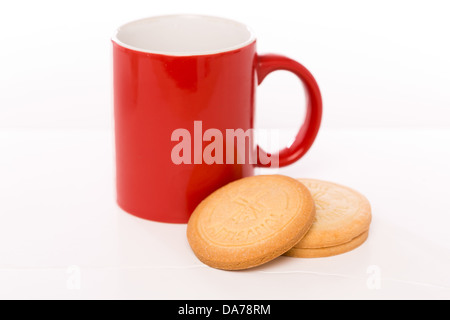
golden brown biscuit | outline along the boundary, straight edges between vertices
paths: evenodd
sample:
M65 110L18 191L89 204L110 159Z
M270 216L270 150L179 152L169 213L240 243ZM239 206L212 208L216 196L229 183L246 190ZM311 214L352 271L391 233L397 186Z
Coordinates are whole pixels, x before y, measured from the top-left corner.
M294 246L296 248L318 248L331 247L346 243L354 239L369 229L372 217L370 203L362 194L347 187L333 183L324 181L309 179L297 179L301 182L310 190L316 205L316 218L311 228L301 241Z
M315 211L314 203L310 193L306 187L298 181L289 177L278 175L248 177L235 181L217 190L200 203L193 213L189 221L187 229L187 235L189 243L196 256L204 263L215 268L229 270L245 269L257 266L269 261L281 255L288 250L304 236L314 221Z
M336 256L341 254L346 253L355 249L362 245L367 239L370 231L366 231L359 236L349 242L339 245L330 247L313 249L303 248L298 248L294 247L284 254L288 256L300 258L315 258Z

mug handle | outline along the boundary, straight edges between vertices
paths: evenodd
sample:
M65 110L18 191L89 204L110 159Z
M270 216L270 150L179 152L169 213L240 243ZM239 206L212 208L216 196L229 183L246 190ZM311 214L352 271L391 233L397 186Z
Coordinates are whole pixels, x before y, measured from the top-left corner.
M273 71L282 70L289 71L295 74L304 85L307 103L305 121L297 134L294 142L289 146L281 150L274 156L279 158L278 166L281 167L289 165L300 159L309 149L313 143L317 135L320 126L322 115L322 100L320 90L313 76L304 66L297 62L284 56L271 54L257 56L257 73L258 85L260 85L266 76ZM267 158L272 155L266 153L263 149L257 146L257 167L271 167L270 163L264 163L261 159L261 155Z

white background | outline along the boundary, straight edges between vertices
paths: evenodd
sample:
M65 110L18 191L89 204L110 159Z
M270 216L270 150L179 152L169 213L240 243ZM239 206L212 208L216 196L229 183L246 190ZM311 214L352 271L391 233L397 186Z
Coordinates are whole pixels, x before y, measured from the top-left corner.
M450 149L450 33L449 5L444 1L144 1L80 1L75 2L49 1L8 1L0 5L0 298L293 298L450 298L450 283L446 272L450 267L449 209ZM240 273L226 273L205 267L196 260L186 243L183 225L166 225L134 219L119 211L114 203L111 54L110 36L119 25L142 17L174 13L193 13L223 16L247 23L257 34L259 53L282 53L301 62L315 75L323 94L324 114L322 129L314 146L303 160L280 172L296 177L304 176L335 181L354 187L367 195L374 207L372 234L367 244L356 251L336 258L302 261L282 258L257 270ZM301 87L292 75L280 71L268 77L258 91L258 127L296 129L300 124L303 95ZM367 269L373 264L385 274L381 290L372 290L366 285ZM73 274L70 264L80 269L81 290L71 290L67 283Z
M82 1L74 2L50 1L26 1L2 2L0 13L1 44L0 57L0 128L109 128L111 124L111 50L110 37L117 26L132 20L152 15L179 13L194 13L218 15L242 21L251 27L257 35L259 51L281 53L296 59L311 70L321 87L325 106L324 128L373 127L450 127L450 76L449 6L443 1L239 1L231 0L226 2L208 1ZM286 114L297 109L291 99L297 97L295 90L286 90L283 94L264 88L259 99L262 104L269 92L275 101L281 98L285 104L278 104ZM267 79L273 89L278 88L275 76ZM289 117L283 117L278 124L285 125ZM263 113L270 113L269 100Z

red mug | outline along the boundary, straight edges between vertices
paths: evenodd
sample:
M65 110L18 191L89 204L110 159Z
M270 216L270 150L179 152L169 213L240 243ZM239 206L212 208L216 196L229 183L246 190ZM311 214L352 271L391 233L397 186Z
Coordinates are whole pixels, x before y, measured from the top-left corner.
M138 217L155 221L175 223L186 223L196 206L213 191L234 180L253 175L255 166L272 166L266 159L276 159L277 166L286 166L300 159L312 145L320 126L322 111L322 102L319 87L310 72L297 62L281 55L257 55L255 35L243 24L223 18L194 15L173 15L142 19L126 24L119 28L113 38L114 100L116 157L117 202L123 210ZM253 143L255 88L268 74L277 70L285 70L295 73L304 84L307 100L305 121L292 144L275 154L266 154L261 148L254 146L257 151L256 161L250 161L250 156L244 157L245 161L237 159L239 153L245 152L233 146L235 153L228 157L230 142L228 134L231 130L249 133L244 148ZM213 143L224 148L210 153L216 161L208 161L202 158L208 147ZM225 142L220 143L219 136L226 137Z

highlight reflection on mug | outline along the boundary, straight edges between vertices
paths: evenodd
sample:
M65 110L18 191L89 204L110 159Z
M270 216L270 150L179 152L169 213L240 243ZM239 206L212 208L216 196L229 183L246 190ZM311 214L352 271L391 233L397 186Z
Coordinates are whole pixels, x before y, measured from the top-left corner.
M210 128L203 132L203 125L202 121L194 121L194 125L193 138L189 129L181 128L176 129L172 132L171 141L178 142L172 149L171 154L172 162L177 165L186 164L205 164L209 165L216 164L261 164L273 168L279 168L279 153L273 154L267 153L261 149L254 147L258 144L267 145L271 148L279 146L280 139L279 130L248 129L245 131L242 129L226 129L224 134L221 130L214 128Z

